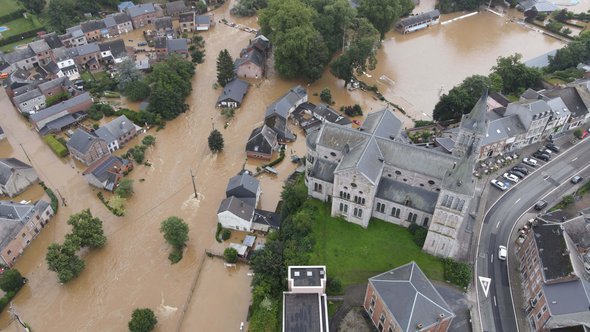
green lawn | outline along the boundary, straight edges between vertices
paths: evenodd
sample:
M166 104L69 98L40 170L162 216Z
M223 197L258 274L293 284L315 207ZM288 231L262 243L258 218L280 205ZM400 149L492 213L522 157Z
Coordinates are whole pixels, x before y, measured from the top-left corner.
M348 285L366 282L368 278L402 265L411 261L415 261L430 279L443 281L443 264L439 258L426 254L412 241L412 236L406 228L372 218L367 229L338 218L332 218L327 205L317 200L311 200L305 204L311 204L318 207L318 222L313 227L314 237L316 241L315 247L310 259L310 264L326 265L328 276L340 279L344 288Z
M20 18L9 22L5 25L10 29L2 33L2 36L5 38L25 32L31 30L33 30L42 26L38 19L34 16L29 16L29 18Z
M13 12L21 8L17 1L15 0L0 0L0 8L2 8L2 15L5 15Z
M2 46L0 47L0 51L8 53L14 51L15 47L19 45L26 44L32 41L38 37L29 37L31 38L26 38L20 41Z

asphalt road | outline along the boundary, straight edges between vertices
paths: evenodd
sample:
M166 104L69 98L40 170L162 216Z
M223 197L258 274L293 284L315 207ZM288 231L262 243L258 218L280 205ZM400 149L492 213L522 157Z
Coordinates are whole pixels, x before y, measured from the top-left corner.
M529 211L535 203L560 185L567 186L573 186L569 181L571 177L579 172L590 164L590 142L583 141L567 151L553 157L549 163L541 167L521 181L502 196L490 207L485 216L478 244L478 254L476 258L475 279L482 327L484 331L511 332L518 331L508 278L507 262L497 259L499 245L507 246L509 253L515 251L512 243L508 244L513 226L525 212ZM490 278L489 292L486 297L479 276ZM491 190L489 197L497 196L500 191L488 184L486 190ZM519 263L514 260L510 260L511 267Z

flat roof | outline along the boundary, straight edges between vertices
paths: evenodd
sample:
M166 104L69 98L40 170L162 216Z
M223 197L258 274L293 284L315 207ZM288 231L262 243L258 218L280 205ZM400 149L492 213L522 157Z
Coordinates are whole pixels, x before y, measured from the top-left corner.
M285 292L283 298L283 332L315 332L324 331L323 326L322 311L320 307L320 294L314 293L289 293Z
M325 267L318 267L320 266L312 267L308 267L303 266L299 267L289 267L289 278L293 280L293 286L322 286L321 280L326 278L325 271Z

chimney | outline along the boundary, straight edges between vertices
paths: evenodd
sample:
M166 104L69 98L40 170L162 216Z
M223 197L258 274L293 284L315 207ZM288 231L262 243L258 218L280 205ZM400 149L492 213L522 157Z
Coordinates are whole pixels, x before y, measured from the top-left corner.
M423 328L423 324L419 322L419 324L418 322L416 326L418 329L422 329Z

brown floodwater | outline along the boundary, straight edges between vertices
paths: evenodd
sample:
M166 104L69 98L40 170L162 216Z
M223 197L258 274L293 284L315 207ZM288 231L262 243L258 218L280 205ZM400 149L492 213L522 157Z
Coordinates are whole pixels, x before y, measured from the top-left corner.
M126 331L132 310L139 307L151 307L158 317L157 331L176 331L184 307L186 312L181 331L235 331L246 318L250 298L249 267L240 265L235 269L225 269L221 260L204 257L204 249L222 250L225 245L214 241L217 208L224 195L227 180L243 167L253 170L263 162L245 159L244 147L251 130L262 123L266 106L296 84L307 86L311 102L319 102L317 95L325 86L331 89L336 108L357 103L368 113L385 105L361 90L349 92L343 88L343 84L328 73L308 87L305 81L289 81L275 77L254 82L242 106L224 130L225 120L214 106L221 91L212 88L216 78L215 60L218 52L226 47L235 58L253 35L219 23L213 29L202 34L206 41L206 62L197 67L192 94L188 100L190 110L167 124L165 130L148 132L157 137L157 144L145 154L151 166L138 165L130 175L135 181L135 194L126 204L127 212L124 217L115 217L97 200L96 191L88 185L81 174L83 168L68 158L58 159L23 118L15 112L4 92L0 92L0 124L8 135L8 141L0 142L0 157L14 156L26 161L25 150L42 180L64 197L67 203L19 259L16 266L30 281L13 300L17 313L37 331ZM497 56L520 52L528 58L561 46L559 42L533 33L492 14L482 13L470 18L407 36L390 33L378 55L379 67L363 79L378 84L387 97L396 100L406 99L414 108L411 112L416 117L431 112L441 85L447 90L471 73L487 73ZM86 268L78 278L65 285L58 284L55 273L48 271L44 258L47 246L53 242L62 242L70 228L66 223L68 216L87 207L103 221L108 241L105 248L85 254ZM300 139L288 146L285 161L277 166L278 176L264 174L260 178L262 186L261 209L275 210L284 181L296 166L289 161L292 154L303 156L305 152L303 134L294 128ZM159 223L173 214L183 218L190 226L189 241L182 262L171 266L167 258L170 249L159 232ZM226 147L222 153L215 155L208 150L207 138L212 128L220 129L224 137ZM257 27L256 18L236 19L228 15L229 3L215 11L217 20L224 18L252 27ZM33 188L18 198L30 201L44 194L37 188ZM190 174L191 168L196 176L198 199L194 198ZM9 325L9 318L6 312L0 316L0 328ZM379 83L380 75L388 76L395 84ZM190 303L185 307L194 280L196 286ZM136 33L131 39L135 41L141 36ZM142 133L131 145L143 138ZM240 234L233 234L238 242Z

